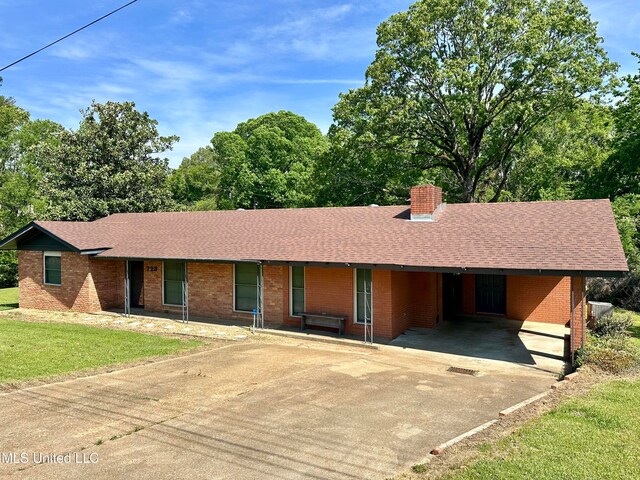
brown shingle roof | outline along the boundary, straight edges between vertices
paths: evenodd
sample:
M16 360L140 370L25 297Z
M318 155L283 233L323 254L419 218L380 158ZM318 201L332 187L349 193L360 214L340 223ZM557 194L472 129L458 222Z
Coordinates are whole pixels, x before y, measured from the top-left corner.
M622 272L628 270L609 200L576 201L475 204L449 204L435 222L410 222L408 206L319 208L300 209L122 214L116 214L91 223L62 222L36 222L40 226L80 250L109 248L97 257L211 260L329 263L482 270L486 269L601 272Z

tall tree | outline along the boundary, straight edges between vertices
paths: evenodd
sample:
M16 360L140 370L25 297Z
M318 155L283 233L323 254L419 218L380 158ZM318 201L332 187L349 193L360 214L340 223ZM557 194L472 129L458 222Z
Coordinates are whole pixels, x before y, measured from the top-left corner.
M275 113L270 113L240 124L233 132L220 132L215 134L211 143L220 164L221 172L219 188L219 207L224 208L273 208L310 206L314 200L312 173L316 160L326 149L326 140L317 126L302 117L291 112L282 111Z
M595 193L601 196L607 196L613 200L617 196L629 194L640 194L640 73L624 77L625 88L618 92L619 100L614 111L615 129L615 135L612 155L603 164L594 184ZM634 53L639 60L640 54Z
M528 140L534 129L554 114L573 111L580 97L603 90L613 77L617 66L608 60L587 9L579 0L423 0L412 5L408 11L394 15L378 27L378 48L375 59L368 69L365 86L343 95L335 108L331 137L359 149L385 150L393 154L384 156L390 164L386 170L393 178L397 172L433 175L449 185L451 198L467 202L498 200L513 168L517 150Z
M40 166L34 162L33 152L36 145L46 142L54 142L55 134L63 128L54 122L37 120L31 122L28 112L16 105L13 99L0 96L0 238L9 234L36 218L42 211L42 203L38 194L37 186L40 175ZM14 286L17 282L17 260L14 252L0 252L0 288Z
M596 177L602 166L612 152L612 140L614 136L614 121L611 107L583 100L575 111L553 115L549 120L536 128L527 142L514 156L514 166L499 200L509 201L561 200L600 197L594 190L598 182Z
M217 205L217 191L220 175L220 169L218 159L210 146L199 149L189 157L184 158L179 168L173 171L169 179L169 183L173 197L177 204L192 210L214 210Z
M92 220L112 213L158 211L171 208L173 204L167 182L169 173L168 160L156 155L171 149L178 136L161 136L157 129L157 122L145 112L138 112L133 102L107 102L103 104L93 102L90 107L82 112L83 118L77 131L65 130L59 134L57 144L43 144L39 154L46 166L41 183L41 193L47 201L47 218L55 220Z

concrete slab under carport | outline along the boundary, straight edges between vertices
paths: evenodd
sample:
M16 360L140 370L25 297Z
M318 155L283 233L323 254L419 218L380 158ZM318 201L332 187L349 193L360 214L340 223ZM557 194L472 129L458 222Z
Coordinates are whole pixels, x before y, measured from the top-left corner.
M0 397L3 424L0 439L3 451L64 453L73 452L98 453L98 464L0 465L0 476L34 479L67 478L109 479L242 478L386 478L425 459L431 448L497 416L499 411L549 388L556 378L544 371L515 366L508 369L487 368L477 377L448 372L449 360L442 361L422 352L401 349L365 350L296 340L288 344L252 343L235 344L176 359L106 374L18 391Z
M444 322L432 329L409 329L402 335L390 342L390 346L428 352L433 359L453 363L460 362L468 366L499 366L494 362L501 362L527 368L544 371L554 374L564 373L568 356L568 345L567 336L570 330L563 325L526 321L518 321L501 318L474 316L457 318ZM504 365L500 368L509 368L509 365Z

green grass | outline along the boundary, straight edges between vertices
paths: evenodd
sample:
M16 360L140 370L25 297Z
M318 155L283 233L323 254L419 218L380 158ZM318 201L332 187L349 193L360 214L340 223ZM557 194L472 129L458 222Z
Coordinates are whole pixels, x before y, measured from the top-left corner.
M615 381L595 388L588 396L567 401L554 410L533 421L515 433L483 453L479 460L446 479L452 480L493 479L526 479L545 480L594 478L599 480L640 478L640 392L640 381Z
M6 310L16 308L18 307L18 287L11 288L0 289L0 310Z
M55 323L37 323L0 319L0 384L25 380L42 378L100 367L125 363L145 358L171 354L201 345L202 342L156 336L127 331L98 328L82 325Z
M640 346L640 314L630 311L626 311L633 316L634 321L633 325L629 328L629 332L636 343Z

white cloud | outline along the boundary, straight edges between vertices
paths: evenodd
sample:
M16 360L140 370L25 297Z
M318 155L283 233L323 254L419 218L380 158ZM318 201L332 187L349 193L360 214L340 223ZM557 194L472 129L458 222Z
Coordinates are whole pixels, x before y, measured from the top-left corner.
M278 23L256 27L243 45L244 50L249 51L254 50L282 55L296 55L307 60L342 61L369 56L375 47L375 28L368 27L355 27L350 20L359 11L363 11L363 7L354 8L352 4L341 4L325 8L314 9L305 11L295 10Z

